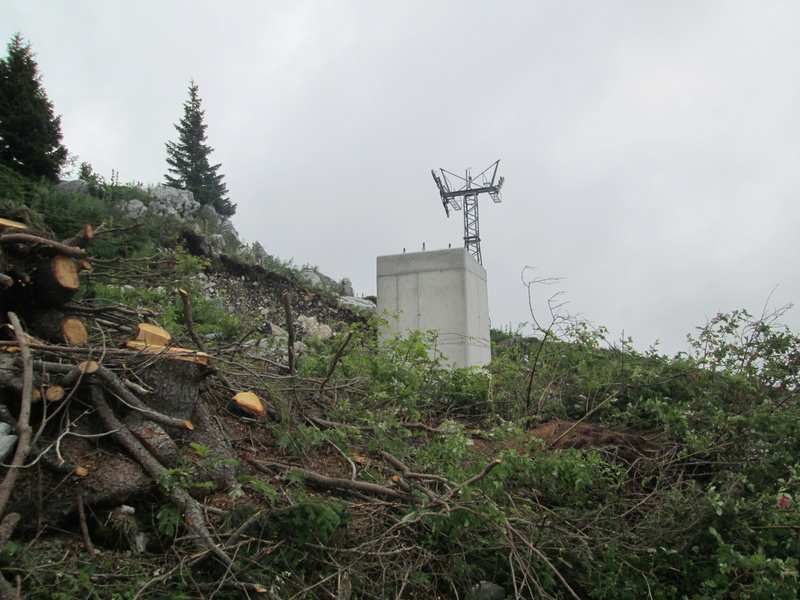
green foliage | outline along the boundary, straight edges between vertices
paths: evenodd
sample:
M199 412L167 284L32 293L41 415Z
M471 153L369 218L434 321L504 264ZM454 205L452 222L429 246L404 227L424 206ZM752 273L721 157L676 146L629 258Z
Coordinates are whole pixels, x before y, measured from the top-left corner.
M46 95L31 47L18 32L7 45L7 57L0 61L0 164L17 172L29 179L36 181L40 180L55 181L67 158L67 150L61 143L62 138L60 116L55 116L52 104Z
M97 226L104 222L113 222L121 218L121 213L118 209L101 198L87 194L75 194L51 190L37 194L30 202L30 208L43 216L44 223L47 229L51 231L56 239L64 239L76 234L87 224Z
M250 380L284 400L285 419L257 424L237 440L257 456L274 458L275 477L249 470L222 499L229 504L214 520L214 534L235 558L244 575L279 597L336 596L336 580L349 572L356 597L451 597L480 580L491 580L518 597L572 598L567 586L580 598L661 598L678 600L796 598L799 590L800 456L797 392L800 339L779 323L782 312L757 318L741 311L715 317L692 338L692 352L671 358L635 350L630 340L609 343L606 330L575 322L535 339L511 331L495 333L493 362L482 369L449 368L436 351L436 333L420 331L380 341L375 320L359 325L335 324L332 340L306 340L296 376L270 372L235 348L229 352L233 386ZM182 305L173 293L176 286L190 291L194 328L208 340L235 341L245 332L237 318L205 298L197 276L208 265L176 248L177 222L144 219L139 227L113 238L129 259L129 274L97 268L83 293L141 310L156 310L161 324L178 337L186 334ZM67 211L77 219L125 222L112 208L128 191L99 180L107 195L78 199L24 186L32 207L29 215ZM64 562L62 551L28 580L49 593L62 590L50 564L66 571L60 580L66 597L91 597L90 581L105 566ZM180 487L202 493L201 469L214 460L213 449L194 444L185 461L159 478L162 495ZM181 514L163 499L150 510L152 534L173 553L187 543ZM311 484L305 469L404 491L409 500L365 499L370 494ZM46 555L12 542L0 556L0 564L9 578ZM192 581L220 581L231 573L211 561L191 574ZM246 258L294 274L296 270L253 246L245 251ZM125 575L110 568L108 577L151 582L155 568L139 571L137 562ZM577 435L536 439L555 417ZM160 597L181 597L179 570L174 578L159 584ZM210 402L228 396L211 380ZM101 593L123 598L128 591L106 588ZM408 468L404 471L380 452L388 453ZM21 185L13 174L9 186Z
M198 86L192 81L189 88L189 98L184 105L184 116L175 127L179 134L178 142L167 142L167 162L169 166L165 180L167 185L192 191L196 200L202 205L211 205L221 216L232 216L237 208L227 197L227 187L218 171L221 164L211 165L208 158L213 150L206 142L206 125L203 120L205 111L201 109L201 100L198 94Z
M41 185L22 175L13 169L0 163L0 201L3 205L3 213L9 218L20 221L24 221L24 213L20 208L30 202L35 195L37 190Z

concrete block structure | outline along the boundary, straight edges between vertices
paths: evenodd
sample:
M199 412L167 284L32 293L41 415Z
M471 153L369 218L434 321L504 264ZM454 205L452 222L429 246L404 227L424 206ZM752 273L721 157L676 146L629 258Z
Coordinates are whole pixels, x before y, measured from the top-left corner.
M377 258L377 314L389 317L390 327L381 333L386 337L410 330L433 330L438 332L437 349L450 365L464 367L487 365L491 360L491 349L489 338L488 293L486 271L465 248L450 249L383 256ZM399 320L393 320L394 314L399 314Z

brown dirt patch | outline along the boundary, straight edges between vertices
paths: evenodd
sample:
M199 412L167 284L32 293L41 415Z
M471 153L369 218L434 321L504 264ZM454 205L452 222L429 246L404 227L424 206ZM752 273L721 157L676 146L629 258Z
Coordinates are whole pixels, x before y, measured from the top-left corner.
M527 432L530 437L543 441L548 449L563 449L574 448L584 450L599 450L610 453L625 462L630 463L641 457L653 458L674 446L657 432L619 431L589 423L556 419L534 427ZM521 444L516 440L497 442L476 435L472 440L471 450L489 458L496 457L503 449L512 448L526 453L525 444Z
M612 430L592 423L567 421L555 419L529 430L531 436L545 442L548 447L555 449L575 448L580 449L594 449L611 451L624 460L631 461L643 456L652 457L661 452L664 446L664 438L656 432L628 432Z

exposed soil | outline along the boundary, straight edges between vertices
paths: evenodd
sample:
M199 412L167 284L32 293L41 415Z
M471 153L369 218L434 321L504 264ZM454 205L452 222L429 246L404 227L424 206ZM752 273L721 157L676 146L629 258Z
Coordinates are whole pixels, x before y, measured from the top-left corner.
M665 451L670 445L658 432L628 432L618 431L590 423L554 419L528 430L528 435L543 442L548 449L562 449L573 448L585 450L593 449L607 451L626 464L631 464L641 457L651 458ZM519 446L518 442L494 442L482 437L475 437L473 441L473 450L490 457L494 457L505 448Z

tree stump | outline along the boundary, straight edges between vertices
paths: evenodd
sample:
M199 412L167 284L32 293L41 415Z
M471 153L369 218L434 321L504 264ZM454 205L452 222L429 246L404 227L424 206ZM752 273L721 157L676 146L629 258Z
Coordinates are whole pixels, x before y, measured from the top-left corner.
M141 439L141 429L148 429L147 445L153 447L156 457L169 463L172 457L169 443L157 432L164 431L173 440L187 444L194 443L209 449L209 453L203 464L196 464L197 472L195 476L199 483L210 479L214 484L213 488L197 488L212 491L229 488L235 482L235 474L232 465L221 462L234 459L233 449L225 434L214 420L200 397L200 385L206 375L206 367L203 363L185 359L186 357L143 353L129 362L131 368L152 393L141 398L142 402L154 410L168 416L192 422L195 426L195 430L182 430L171 428L162 428L144 419L137 425Z

